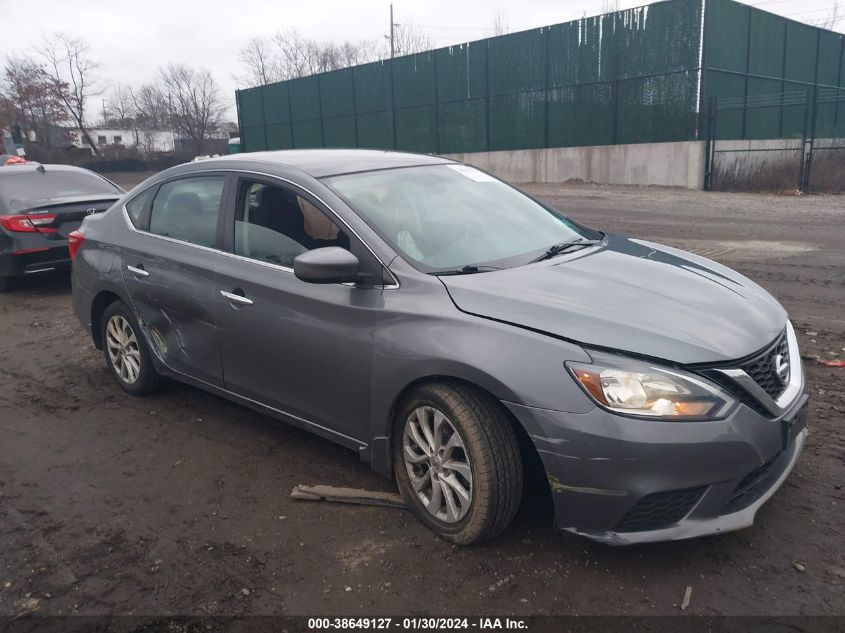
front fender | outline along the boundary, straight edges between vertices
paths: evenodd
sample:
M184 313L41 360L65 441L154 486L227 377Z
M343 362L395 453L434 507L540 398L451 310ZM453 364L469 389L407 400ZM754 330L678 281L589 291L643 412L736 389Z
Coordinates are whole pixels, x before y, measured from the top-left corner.
M396 406L406 392L421 380L454 378L476 385L502 401L533 407L583 414L595 407L565 370L564 361L590 362L589 355L578 345L514 326L466 314L454 310L447 315L399 314L389 309L389 317L376 328L370 419L370 460L375 470L390 475L390 439Z

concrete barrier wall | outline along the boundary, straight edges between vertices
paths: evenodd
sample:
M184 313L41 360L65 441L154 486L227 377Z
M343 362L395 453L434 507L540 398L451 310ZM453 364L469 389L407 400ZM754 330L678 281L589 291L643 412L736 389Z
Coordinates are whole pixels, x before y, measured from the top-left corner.
M476 166L512 182L562 182L573 180L603 184L671 186L702 190L704 182L705 143L701 141L675 142L537 149L454 154L447 156Z

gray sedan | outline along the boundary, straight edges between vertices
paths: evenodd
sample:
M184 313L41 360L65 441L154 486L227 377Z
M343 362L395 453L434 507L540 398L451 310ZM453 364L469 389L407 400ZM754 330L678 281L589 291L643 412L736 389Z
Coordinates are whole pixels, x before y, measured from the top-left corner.
M147 179L105 213L89 217L71 237L74 309L104 355L118 385L135 396L152 392L166 375L314 432L358 452L376 471L394 478L410 510L441 537L460 544L478 543L505 530L518 510L529 467L544 469L554 501L556 527L612 544L687 538L745 527L793 469L806 439L806 387L795 335L782 306L758 285L722 265L676 249L585 227L483 171L439 157L364 150L308 150L244 154L180 166Z

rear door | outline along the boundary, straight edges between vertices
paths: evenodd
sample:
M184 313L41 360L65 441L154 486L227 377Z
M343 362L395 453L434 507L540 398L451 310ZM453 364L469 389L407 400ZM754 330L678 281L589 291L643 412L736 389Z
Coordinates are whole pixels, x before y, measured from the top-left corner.
M220 260L220 210L227 178L224 173L204 173L170 180L141 194L127 203L127 212L134 229L130 239L121 249L123 278L144 332L157 355L174 371L216 386L222 386L222 370L213 313L216 287L215 272Z
M363 444L369 429L373 339L376 317L382 304L381 265L354 236L348 235L314 198L275 179L242 177L233 192L226 228L228 249L233 253L219 264L215 314L219 329L226 389L310 423L310 429L353 447ZM365 287L348 284L308 284L293 276L293 257L311 248L338 246L351 250L379 283Z

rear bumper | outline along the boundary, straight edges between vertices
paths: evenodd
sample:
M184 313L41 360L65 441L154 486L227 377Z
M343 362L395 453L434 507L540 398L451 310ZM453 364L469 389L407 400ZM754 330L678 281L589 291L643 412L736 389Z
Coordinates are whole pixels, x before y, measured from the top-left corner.
M69 253L66 239L49 239L43 235L36 233L16 233L12 234L0 229L0 276L7 277L15 277L69 267L70 263Z
M7 277L16 277L46 272L59 269L68 269L71 263L67 246L63 245L49 248L49 250L27 251L27 249L19 249L24 252L15 253L9 252L0 253L0 276Z
M780 419L767 419L741 404L728 419L712 422L657 422L620 417L599 409L583 414L571 414L505 403L528 431L542 459L553 494L556 528L609 544L618 545L683 539L741 529L752 525L757 511L780 487L796 465L806 439L807 394L802 393Z

